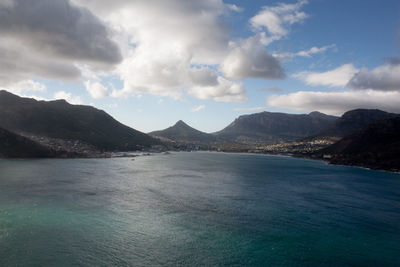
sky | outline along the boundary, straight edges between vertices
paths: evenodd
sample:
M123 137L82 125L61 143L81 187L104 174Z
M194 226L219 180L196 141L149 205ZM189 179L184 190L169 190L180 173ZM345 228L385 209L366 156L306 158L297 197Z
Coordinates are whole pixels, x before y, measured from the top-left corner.
M400 114L400 0L292 0L288 1L258 0L247 1L241 0L113 0L111 5L109 0L0 0L0 88L21 96L43 100L64 99L73 104L91 105L107 112L122 123L143 132L164 129L181 120L202 131L211 132L221 130L239 116L263 111L293 113L308 113L316 110L327 114L340 115L349 110L359 108L376 108Z

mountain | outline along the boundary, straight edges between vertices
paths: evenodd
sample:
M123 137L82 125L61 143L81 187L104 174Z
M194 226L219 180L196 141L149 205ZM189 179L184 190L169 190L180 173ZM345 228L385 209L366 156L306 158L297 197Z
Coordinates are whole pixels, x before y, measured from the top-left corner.
M225 128L215 134L218 138L229 140L233 142L252 144L260 143L269 144L293 141L316 133L334 122L338 117L328 115L318 112L313 112L309 114L292 114L264 112L254 114L241 116Z
M20 97L3 90L0 93L0 127L4 128L15 133L27 136L41 136L69 140L78 140L94 146L99 149L108 151L117 150L124 151L137 149L159 143L159 141L154 139L147 135L122 124L117 121L105 112L90 106L78 105L71 105L64 100L46 101L38 101L34 99Z
M387 119L395 117L400 116L399 114L390 113L376 109L355 109L345 113L332 124L315 135L311 136L309 139L315 139L329 137L343 137L369 124L376 121Z
M48 157L52 157L56 154L48 148L37 143L29 139L18 135L4 129L0 128L0 158L27 158Z
M400 117L390 118L391 119L382 120L372 123L346 136L336 143L316 153L317 156L327 158L331 163L338 164L362 166L375 169L379 169L400 171Z
M170 127L163 130L150 132L149 135L163 139L171 140L176 142L199 143L208 143L216 141L216 137L211 134L205 133L195 129L191 127L181 120L179 120L176 124Z

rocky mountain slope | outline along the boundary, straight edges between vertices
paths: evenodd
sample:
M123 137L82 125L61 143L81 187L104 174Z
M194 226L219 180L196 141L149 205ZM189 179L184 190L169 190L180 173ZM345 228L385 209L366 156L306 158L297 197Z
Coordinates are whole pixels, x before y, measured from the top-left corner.
M149 135L163 139L172 141L177 142L203 143L208 143L216 141L216 137L211 134L205 133L195 129L191 127L181 120L174 125L170 127L163 130L150 132Z
M264 112L254 114L241 116L225 128L214 134L219 138L239 143L256 144L262 143L269 144L294 141L316 133L333 123L338 117L328 115L318 112L313 112L309 114L292 114Z
M0 91L0 127L16 133L28 136L41 136L69 140L77 140L94 146L99 149L107 151L116 150L122 151L133 150L159 143L159 141L143 133L122 124L117 121L105 112L90 106L78 105L72 105L63 100L49 101L38 101L34 99L20 97L12 94L6 91Z
M346 136L336 143L328 147L317 152L315 156L328 159L330 163L361 166L376 169L381 169L395 171L400 171L400 117L396 117L388 119L377 121L370 124Z
M389 113L381 110L375 109L357 109L346 112L332 124L326 128L322 130L316 134L309 137L308 139L316 139L321 138L334 137L338 138L343 137L373 122L400 116L399 114Z

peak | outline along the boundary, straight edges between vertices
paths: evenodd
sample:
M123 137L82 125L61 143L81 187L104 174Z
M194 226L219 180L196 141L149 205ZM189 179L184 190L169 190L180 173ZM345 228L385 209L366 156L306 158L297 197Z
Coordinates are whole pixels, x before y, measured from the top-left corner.
M12 93L5 90L0 90L0 95L5 96L10 96L19 97L16 95L12 94Z
M346 112L341 116L347 116L355 114L388 114L387 112L377 109L353 109L355 110L351 110Z
M312 112L311 112L307 115L324 115L324 114L318 111L314 111Z
M180 120L176 122L175 126L188 126L184 121Z
M330 116L326 114L318 111L312 111L314 112L310 112L308 115L312 117L325 117Z
M5 90L0 90L0 100L1 104L9 105L18 103L31 102L36 101L36 100L28 98L21 97L10 92Z

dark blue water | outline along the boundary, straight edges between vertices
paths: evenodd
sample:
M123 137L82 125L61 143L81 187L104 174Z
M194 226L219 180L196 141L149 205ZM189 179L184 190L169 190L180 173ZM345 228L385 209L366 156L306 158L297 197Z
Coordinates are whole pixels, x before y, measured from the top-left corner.
M284 157L210 153L174 153L170 155L159 155L136 158L133 162L130 158L104 159L43 160L0 160L0 266L280 266L400 266L400 174L329 165L322 162Z

